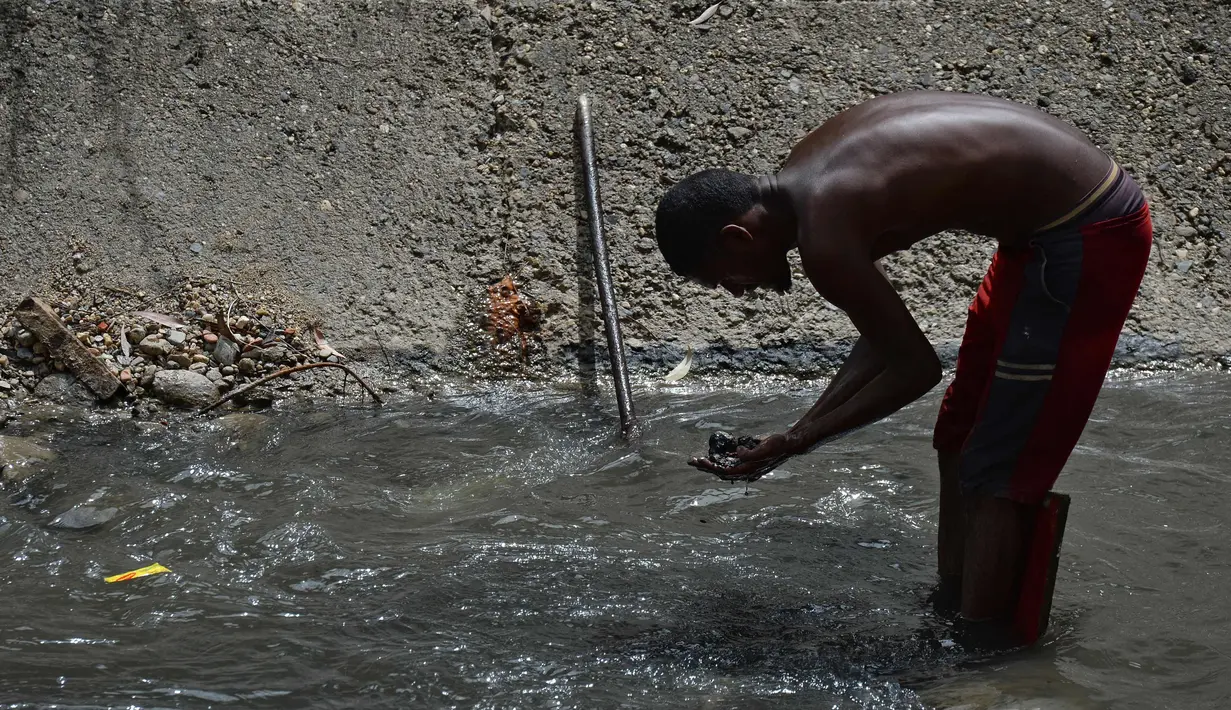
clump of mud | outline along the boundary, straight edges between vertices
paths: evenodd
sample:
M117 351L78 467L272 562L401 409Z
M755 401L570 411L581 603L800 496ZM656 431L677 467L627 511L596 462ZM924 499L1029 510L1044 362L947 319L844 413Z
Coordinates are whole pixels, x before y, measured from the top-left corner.
M719 431L712 434L709 440L708 458L716 464L724 468L729 468L742 463L736 454L739 448L754 449L761 443L760 439L749 436L734 437L726 432Z

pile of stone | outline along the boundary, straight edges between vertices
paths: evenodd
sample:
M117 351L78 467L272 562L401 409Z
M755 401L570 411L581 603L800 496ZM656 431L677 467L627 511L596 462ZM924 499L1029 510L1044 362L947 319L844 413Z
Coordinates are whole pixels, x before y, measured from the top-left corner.
M141 292L124 292L105 305L67 297L46 302L67 331L110 369L131 399L154 396L172 406L197 407L210 404L222 393L284 367L316 361L337 361L342 357L319 338L319 330L306 334L297 314L276 313L258 300L238 296L232 287L209 282L189 281L176 291L154 299ZM46 343L14 317L0 324L0 399L39 395L52 382L71 377L56 374L66 371L66 364L51 356Z

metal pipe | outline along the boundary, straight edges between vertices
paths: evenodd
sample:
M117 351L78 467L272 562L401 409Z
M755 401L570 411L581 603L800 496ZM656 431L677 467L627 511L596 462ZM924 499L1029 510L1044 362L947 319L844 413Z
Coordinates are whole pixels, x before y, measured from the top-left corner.
M599 190L591 123L589 98L584 94L579 97L577 113L577 124L581 149L590 229L593 242L595 274L600 298L616 396L621 420L621 433L626 440L636 439L641 432L633 407L623 343L611 278L604 234L604 222Z

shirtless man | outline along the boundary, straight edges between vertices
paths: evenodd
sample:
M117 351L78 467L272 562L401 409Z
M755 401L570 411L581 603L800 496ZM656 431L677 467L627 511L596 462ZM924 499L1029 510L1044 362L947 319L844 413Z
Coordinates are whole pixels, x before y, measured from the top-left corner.
M941 595L950 595L966 621L1006 622L1013 612L1035 512L1049 492L1083 430L1104 381L1121 330L1143 277L1152 243L1151 213L1138 186L1113 160L1073 127L1030 107L992 97L915 90L876 98L837 114L796 146L778 174L755 177L722 170L701 171L672 187L658 204L656 229L660 249L674 272L711 288L722 287L737 297L761 286L784 292L792 283L786 254L797 247L806 275L821 296L845 312L861 335L841 368L814 406L785 432L767 437L755 449L739 451L740 464L726 469L703 457L688 463L728 480L753 481L792 457L893 413L930 391L943 377L939 358L877 263L879 259L947 229L997 240L998 250L970 308L953 382L945 393L934 434L941 479L938 555Z

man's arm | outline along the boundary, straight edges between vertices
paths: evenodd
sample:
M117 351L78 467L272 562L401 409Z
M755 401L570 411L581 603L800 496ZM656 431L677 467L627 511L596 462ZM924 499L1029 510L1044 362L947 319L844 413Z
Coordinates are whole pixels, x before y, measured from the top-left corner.
M792 456L812 450L818 445L889 415L928 392L941 378L940 360L878 264L858 251L858 240L837 237L821 248L800 249L806 272L820 294L847 314L862 335L837 376L811 409L785 433L767 437L757 448L739 453L742 463L726 469L706 459L693 459L690 464L729 480L754 481Z
M812 408L802 418L813 420L831 411L848 400L865 386L885 368L884 363L866 337L861 335L836 374ZM882 275L888 278L878 261L875 266Z
M922 396L940 381L941 367L935 352L901 299L878 266L865 254L861 254L861 240L832 234L820 245L800 250L810 279L820 295L845 312L883 366L837 406L814 408L789 429L786 436L790 447L804 452L830 439L883 418Z

